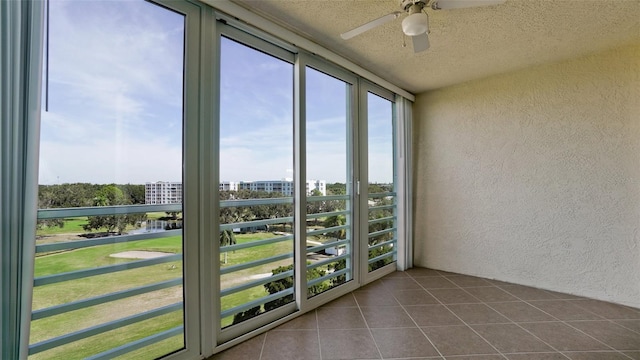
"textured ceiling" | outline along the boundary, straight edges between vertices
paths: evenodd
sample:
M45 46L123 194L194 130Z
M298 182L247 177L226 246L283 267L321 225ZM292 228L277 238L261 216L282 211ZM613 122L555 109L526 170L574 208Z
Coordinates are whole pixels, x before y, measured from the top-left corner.
M400 0L231 0L236 3L277 23L335 52L387 80L413 93L418 93L500 73L507 72L539 64L563 60L633 43L640 43L640 0L508 0L502 5L488 7L434 11L429 8L431 49L414 55L410 37L406 39L407 47L403 47L403 37L400 18L349 40L342 40L338 34L399 9Z

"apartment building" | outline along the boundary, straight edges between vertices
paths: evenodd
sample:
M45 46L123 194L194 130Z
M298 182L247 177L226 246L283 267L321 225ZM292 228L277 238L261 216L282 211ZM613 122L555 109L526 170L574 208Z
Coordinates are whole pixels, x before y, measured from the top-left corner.
M183 197L183 186L181 182L165 182L160 181L156 182L147 182L145 185L145 204L153 205L164 204L178 204L182 203Z
M219 190L224 191L230 191L247 190L254 191L277 192L281 193L286 196L293 196L294 188L294 184L293 179L287 178L286 179L276 180L243 181L238 182L228 181L222 181L219 185ZM326 180L306 180L306 190L308 195L310 194L315 190L319 191L324 196L326 196Z

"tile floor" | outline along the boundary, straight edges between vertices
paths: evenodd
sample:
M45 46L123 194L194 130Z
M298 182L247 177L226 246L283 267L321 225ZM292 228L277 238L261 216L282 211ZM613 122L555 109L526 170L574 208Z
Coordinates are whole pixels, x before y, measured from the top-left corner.
M640 360L640 309L631 308L569 295L491 280L416 267L406 272L396 272L267 332L216 355L210 359L278 360L301 359L389 359L546 360L564 359L583 360Z

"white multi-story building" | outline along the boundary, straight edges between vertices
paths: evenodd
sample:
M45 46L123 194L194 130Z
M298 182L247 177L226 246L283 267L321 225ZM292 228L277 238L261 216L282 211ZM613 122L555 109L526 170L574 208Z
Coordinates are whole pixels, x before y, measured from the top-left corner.
M237 182L229 181L223 181L219 183L219 191L236 191L243 190L273 192L279 192L286 196L293 196L294 188L294 184L293 179L288 178L280 180L241 181ZM175 204L182 203L182 183L178 182L160 182L149 182L145 184L145 204ZM307 180L306 189L307 194L311 194L314 190L318 190L323 196L326 196L326 180Z
M238 182L222 181L219 185L219 190L222 191L238 191L239 187L239 183Z
M326 196L326 181L324 180L307 180L306 191L307 189L307 194L311 194L314 190L318 190L323 196Z
M233 182L229 181L224 181L220 183L219 190L230 191L247 190L254 191L277 192L281 193L286 196L293 196L294 188L294 184L293 179L286 178L281 180L270 180L248 181ZM324 196L326 196L326 180L308 180L306 186L307 194L311 194L312 190L317 190Z
M182 203L183 197L183 188L181 182L164 182L161 181L157 182L147 182L145 185L145 204L178 204Z

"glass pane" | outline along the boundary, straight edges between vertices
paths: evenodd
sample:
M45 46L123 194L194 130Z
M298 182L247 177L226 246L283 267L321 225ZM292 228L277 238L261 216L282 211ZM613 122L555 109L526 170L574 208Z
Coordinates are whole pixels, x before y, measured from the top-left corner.
M368 93L368 176L369 182L368 186L369 228L368 240L369 244L369 271L375 270L395 261L397 249L395 176L394 157L394 128L393 103L372 93Z
M220 243L221 327L237 324L293 301L293 185L293 65L224 37L221 40L220 163Z
M131 347L119 358L152 359L184 348L183 305L182 166L184 16L146 2L60 1L50 1L50 17L48 89L49 108L42 113L40 157L39 200L39 213L30 345L31 359L80 359L107 352L143 339L155 338L144 347ZM154 204L151 211L140 212L133 205ZM80 339L70 340L62 337L73 332L83 333ZM116 326L102 327L112 321Z
M350 136L348 117L348 96L352 88L349 84L311 68L306 68L306 112L306 147L307 207L307 279L309 283L307 295L311 297L352 280L352 258L351 205L350 201L351 189L349 184L350 174L349 140Z

